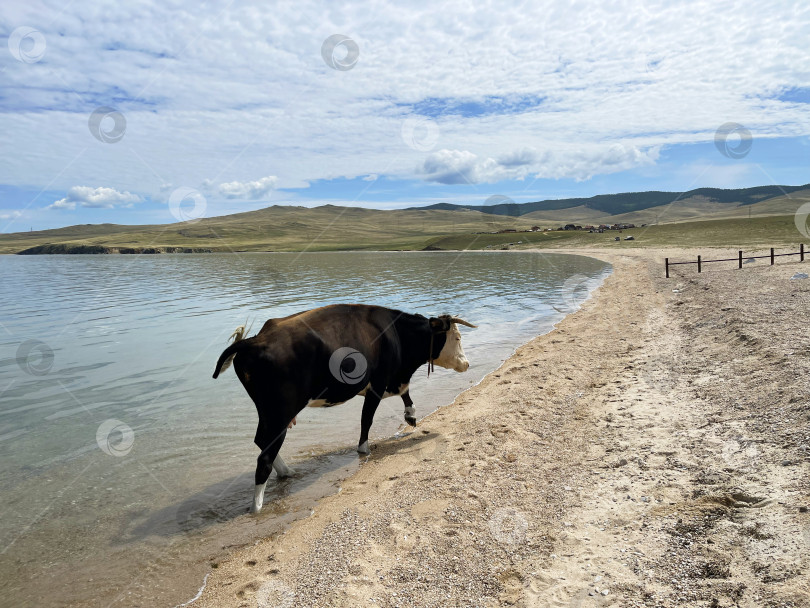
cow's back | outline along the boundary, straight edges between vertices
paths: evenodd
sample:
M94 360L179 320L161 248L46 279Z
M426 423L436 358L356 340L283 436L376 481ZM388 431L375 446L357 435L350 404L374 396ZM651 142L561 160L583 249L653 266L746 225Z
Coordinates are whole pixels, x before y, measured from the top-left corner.
M272 399L274 390L285 398L301 403L320 395L330 402L339 403L349 399L376 377L387 384L389 372L398 369L401 358L401 352L395 326L396 319L404 313L378 306L347 304L338 304L318 308L285 317L268 320L257 335L252 338L253 346L234 360L237 373L247 389L251 378L260 376L265 395L255 395L261 399ZM353 360L366 368L362 380L342 374L340 365L346 356L355 357L358 352L362 358ZM309 395L297 395L302 388ZM246 374L248 383L243 380Z

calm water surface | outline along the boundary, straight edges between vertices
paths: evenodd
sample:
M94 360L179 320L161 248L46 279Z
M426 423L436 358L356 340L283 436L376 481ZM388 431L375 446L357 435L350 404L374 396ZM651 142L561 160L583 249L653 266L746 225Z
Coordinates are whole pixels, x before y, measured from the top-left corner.
M272 476L261 516L244 516L251 501L256 448L252 443L257 417L254 407L231 370L214 382L213 367L234 328L248 319L256 333L264 320L335 302L372 303L430 316L449 312L479 325L478 329L462 328L463 342L471 367L464 375L437 368L428 381L425 368L418 370L410 387L419 418L426 415L500 365L518 345L545 331L580 304L609 271L609 265L587 257L515 252L431 253L349 253L129 256L0 256L0 511L0 604L11 606L174 606L193 597L210 566L229 548L278 531L283 523L307 513L316 499L332 492L361 462L354 450L359 434L361 398L334 408L304 410L286 440L281 454L301 475L278 483ZM379 440L404 430L400 398L385 399L376 414L371 436Z

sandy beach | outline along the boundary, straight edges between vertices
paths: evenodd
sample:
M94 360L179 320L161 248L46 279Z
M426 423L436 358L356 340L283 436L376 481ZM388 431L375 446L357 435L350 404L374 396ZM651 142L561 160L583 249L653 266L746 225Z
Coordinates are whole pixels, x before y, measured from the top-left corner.
M757 261L737 271L732 264L713 264L698 275L694 266L679 266L668 280L663 277L663 257L686 260L701 252L628 249L575 251L612 262L615 271L579 311L566 317L555 330L526 344L481 383L422 421L409 436L377 442L358 472L344 482L340 493L322 500L308 518L293 523L284 533L239 550L214 566L195 607L382 606L386 607L479 606L574 607L603 606L693 606L794 607L810 605L810 329L810 279L790 280L794 273L810 271L810 263Z

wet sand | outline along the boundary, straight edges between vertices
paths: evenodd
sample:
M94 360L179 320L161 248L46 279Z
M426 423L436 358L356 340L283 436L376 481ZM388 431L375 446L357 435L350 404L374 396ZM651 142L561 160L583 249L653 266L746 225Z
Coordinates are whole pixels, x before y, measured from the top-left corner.
M810 263L752 264L739 271L731 264L711 266L700 276L691 265L678 267L669 280L663 278L663 258L688 259L702 252L629 250L576 251L612 262L615 271L579 311L563 320L553 332L534 339L476 386L419 423L411 436L377 442L358 472L343 482L341 493L322 500L308 518L296 522L285 532L234 552L215 567L194 607L370 606L810 606L810 466L810 280L790 280L793 273L810 271Z

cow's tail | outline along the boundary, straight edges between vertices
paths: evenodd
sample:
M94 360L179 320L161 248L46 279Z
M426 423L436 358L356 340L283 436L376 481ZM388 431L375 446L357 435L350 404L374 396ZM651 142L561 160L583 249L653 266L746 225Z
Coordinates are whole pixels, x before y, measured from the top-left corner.
M229 339L233 339L233 344L226 348L221 355L217 363L213 378L216 379L220 374L229 368L235 355L249 345L249 342L243 340L244 336L248 331L245 325L239 325L231 335Z

